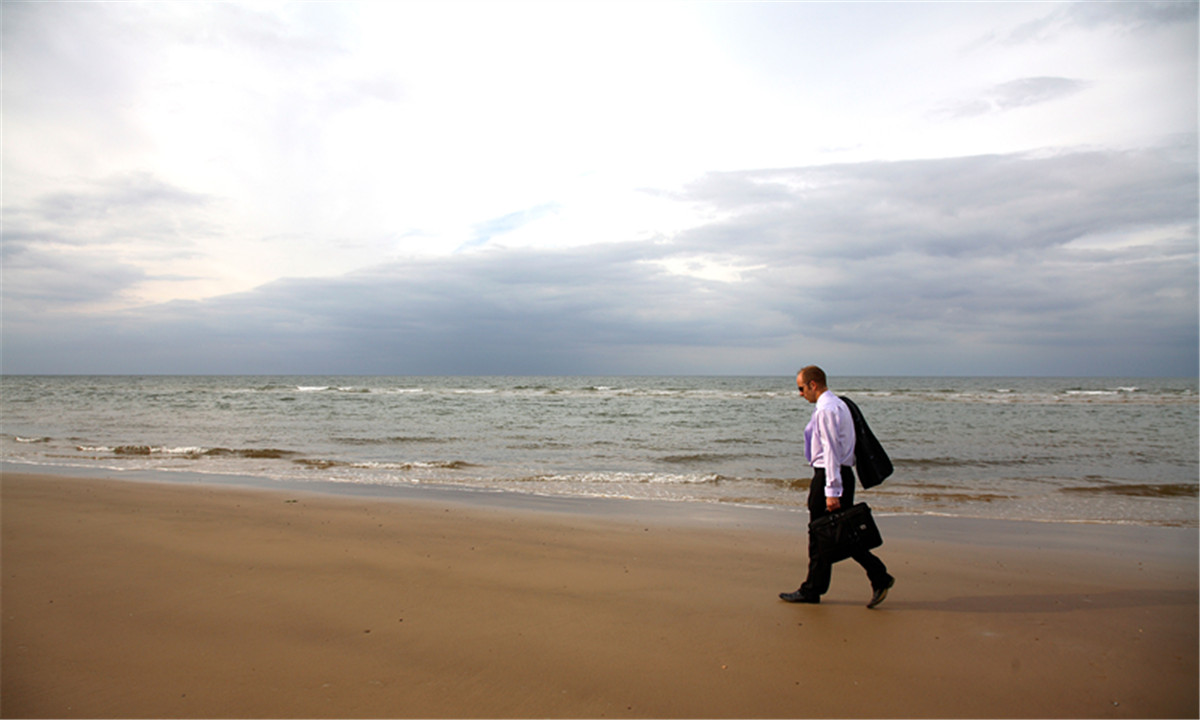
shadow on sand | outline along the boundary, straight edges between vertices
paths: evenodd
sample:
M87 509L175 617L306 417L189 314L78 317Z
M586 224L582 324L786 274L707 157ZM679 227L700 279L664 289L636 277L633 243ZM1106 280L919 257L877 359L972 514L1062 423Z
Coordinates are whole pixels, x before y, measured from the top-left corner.
M1022 594L958 597L935 601L917 601L889 600L883 607L894 610L924 610L946 612L985 613L1029 613L1064 612L1178 605L1198 605L1198 596L1195 591L1179 590L1120 590L1103 593Z

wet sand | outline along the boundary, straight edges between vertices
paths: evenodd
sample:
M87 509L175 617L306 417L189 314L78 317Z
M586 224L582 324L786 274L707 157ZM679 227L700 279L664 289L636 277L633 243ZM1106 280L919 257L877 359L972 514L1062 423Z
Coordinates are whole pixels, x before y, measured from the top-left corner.
M789 605L776 598L803 580L804 523L752 522L692 522L671 513L562 512L443 500L381 500L5 472L0 480L2 631L0 638L0 715L16 717L1196 717L1198 713L1197 530L880 518L886 543L879 551L898 583L882 607L866 610L870 586L853 562L835 566L832 589L820 606Z

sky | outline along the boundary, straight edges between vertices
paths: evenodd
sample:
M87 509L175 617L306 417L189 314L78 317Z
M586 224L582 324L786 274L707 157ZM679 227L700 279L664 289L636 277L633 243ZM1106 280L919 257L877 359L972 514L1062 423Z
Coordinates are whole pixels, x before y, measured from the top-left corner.
M833 375L1034 375L1197 376L1200 357L1197 125L1197 2L544 2L62 3L3 1L2 24L2 338L0 368L4 373L195 374L787 374L814 362Z

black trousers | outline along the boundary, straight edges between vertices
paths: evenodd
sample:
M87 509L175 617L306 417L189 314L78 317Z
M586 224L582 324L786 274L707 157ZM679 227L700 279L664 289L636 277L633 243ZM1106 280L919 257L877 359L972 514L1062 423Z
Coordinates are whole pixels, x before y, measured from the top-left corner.
M820 561L813 537L809 535L809 556L808 575L800 589L805 595L820 596L827 592L830 586L832 569L831 563ZM811 521L829 514L826 505L825 487L826 483L826 473L824 468L815 468L808 498L808 507ZM851 556L866 571L873 590L886 586L890 577L883 562L870 551L862 551ZM855 478L852 466L841 466L843 493L840 502L842 508L848 508L854 504Z

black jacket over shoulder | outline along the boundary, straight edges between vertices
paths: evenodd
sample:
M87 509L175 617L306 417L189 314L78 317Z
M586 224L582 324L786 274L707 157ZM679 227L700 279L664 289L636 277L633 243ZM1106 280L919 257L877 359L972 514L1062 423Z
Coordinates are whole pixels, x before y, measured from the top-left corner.
M840 399L845 402L852 415L856 438L855 445L855 462L858 478L863 488L870 488L880 484L893 473L893 465L885 451L870 429L858 406L851 399L838 395Z

